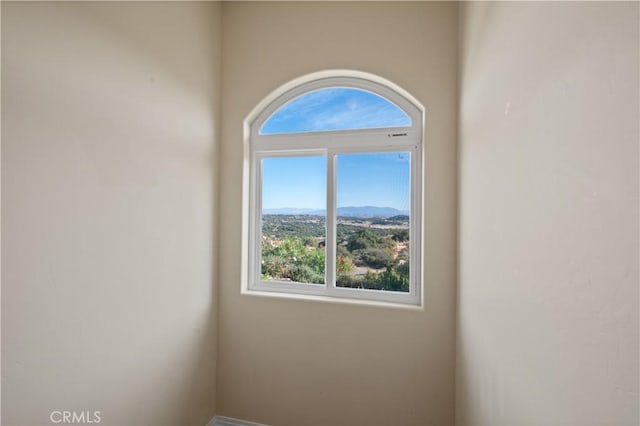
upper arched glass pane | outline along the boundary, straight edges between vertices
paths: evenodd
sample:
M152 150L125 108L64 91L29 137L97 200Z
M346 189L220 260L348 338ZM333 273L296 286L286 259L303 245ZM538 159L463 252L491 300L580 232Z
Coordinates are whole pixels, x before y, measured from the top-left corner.
M412 121L409 115L392 102L376 94L360 89L337 87L333 87L313 91L302 95L290 101L276 111L265 121L260 130L261 135L350 130L355 130L394 127L408 127L412 125Z

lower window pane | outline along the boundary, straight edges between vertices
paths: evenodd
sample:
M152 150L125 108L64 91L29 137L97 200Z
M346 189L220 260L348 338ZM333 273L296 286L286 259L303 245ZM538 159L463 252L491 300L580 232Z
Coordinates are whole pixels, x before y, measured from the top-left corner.
M267 281L272 280L313 284L324 284L325 279L326 195L326 156L306 156L302 157L272 157L261 159L262 175L261 279Z
M337 213L336 286L354 288L405 292L409 292L410 222L411 191L410 186L410 152L386 152L384 153L352 154L338 154L336 161L337 183Z

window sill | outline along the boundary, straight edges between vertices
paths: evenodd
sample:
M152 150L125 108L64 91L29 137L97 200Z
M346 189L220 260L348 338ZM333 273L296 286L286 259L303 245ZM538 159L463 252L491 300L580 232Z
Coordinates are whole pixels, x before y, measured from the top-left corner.
M377 307L383 308L402 309L412 311L424 311L424 304L419 305L382 301L348 298L334 297L318 295L298 294L270 291L243 289L240 294L268 298L275 298L295 300L319 302Z

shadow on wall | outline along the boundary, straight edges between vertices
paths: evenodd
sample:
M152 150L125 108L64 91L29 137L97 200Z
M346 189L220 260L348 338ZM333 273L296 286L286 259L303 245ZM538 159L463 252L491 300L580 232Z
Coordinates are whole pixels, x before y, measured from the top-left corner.
M2 5L3 119L3 224L3 259L2 302L3 420L8 423L43 424L52 409L100 409L103 424L206 424L215 412L216 327L215 242L219 78L220 4L207 2L119 3L6 3Z
M197 133L196 126L188 126L188 122L177 130L175 136L160 154L170 158L181 158L185 169L211 168L211 180L216 178L217 151L212 144L217 141L219 117L218 87L215 76L219 76L220 51L216 51L214 43L202 43L202 41L219 39L218 30L211 22L219 22L219 18L212 13L212 7L184 7L171 3L151 3L145 12L147 19L141 21L138 13L128 13L127 8L138 9L137 4L119 3L117 8L78 4L87 20L109 32L108 39L131 51L127 56L138 62L144 62L154 72L146 83L150 85L166 83L170 85L177 96L198 107L197 113L201 121L212 123L213 128L201 128L202 133ZM167 382L166 386L173 389L171 400L165 407L169 409L161 417L166 424L205 424L213 417L215 409L215 369L216 365L217 305L215 282L216 264L211 263L211 285L209 291L209 307L197 321L188 325L184 332L183 341L190 334L194 336L183 344L168 345L160 351L175 352L184 367L182 377L175 377L175 383ZM189 31L173 31L158 44L158 29L175 27L177 21L183 22L190 27ZM158 115L145 117L151 127L155 121L173 120L177 119L170 107L167 115L158 110ZM216 213L217 189L213 184L211 195L214 204L211 208L212 216ZM211 246L208 257L215 260L217 247ZM216 242L215 226L212 226L211 241ZM149 394L158 393L154 385L148 389ZM167 372L157 371L160 376L172 376ZM143 114L152 112L143 107L139 109ZM172 370L177 367L168 363L167 370ZM145 418L139 418L140 423L145 423ZM211 143L202 143L209 138ZM179 286L188 283L174 283Z

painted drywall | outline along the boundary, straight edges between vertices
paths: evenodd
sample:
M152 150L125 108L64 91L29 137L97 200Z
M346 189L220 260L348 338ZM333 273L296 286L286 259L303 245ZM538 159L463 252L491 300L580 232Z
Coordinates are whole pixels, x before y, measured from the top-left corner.
M220 328L218 350L218 414L270 424L311 425L327 424L407 425L452 424L454 415L454 334L456 189L457 27L457 6L453 3L403 3L381 2L329 3L231 2L223 4L223 135L221 140L220 259ZM243 120L262 99L279 86L302 75L326 69L352 69L373 73L396 83L415 96L426 108L425 166L424 281L425 309L420 311L259 297L241 294L241 233L243 146Z
M217 136L220 127L219 108L221 14L219 3L100 3L86 2L52 3L2 3L2 424L49 424L51 411L74 411L95 422L95 411L100 411L101 424L206 424L215 412L215 352L216 320L214 282L216 188Z
M638 102L639 3L472 3L466 4L461 15L460 192L460 226L459 313L456 416L458 424L540 424L611 425L638 424L638 258Z

